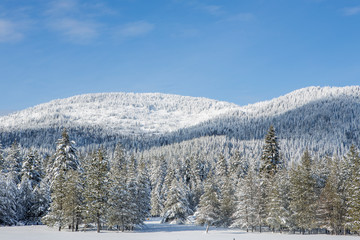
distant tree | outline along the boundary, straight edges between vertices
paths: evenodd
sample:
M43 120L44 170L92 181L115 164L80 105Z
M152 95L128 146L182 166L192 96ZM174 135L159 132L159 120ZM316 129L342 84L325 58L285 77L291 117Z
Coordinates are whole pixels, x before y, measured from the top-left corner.
M16 184L19 184L21 180L21 175L22 161L20 153L20 147L19 145L15 140L11 146L11 147L6 159L7 171L13 178Z
M260 172L267 177L274 176L279 170L282 166L282 161L280 155L280 149L275 131L273 125L271 125L266 136L265 137L265 145L263 146L261 158L261 167Z

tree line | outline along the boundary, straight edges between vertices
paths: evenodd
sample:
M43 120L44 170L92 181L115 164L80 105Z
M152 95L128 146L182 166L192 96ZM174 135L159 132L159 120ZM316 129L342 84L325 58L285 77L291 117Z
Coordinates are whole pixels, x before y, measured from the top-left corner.
M274 127L272 125L265 137L260 159L246 159L236 150L229 155L221 153L206 160L199 155L185 153L186 157L170 159L162 154L149 158L140 152L128 153L119 143L113 151L100 147L86 153L77 151L65 129L56 144L56 151L52 155L42 156L33 150L28 150L22 155L18 144L14 143L6 155L0 153L0 225L13 225L18 223L33 224L45 224L58 227L58 229L69 228L73 230L96 228L98 232L103 228L126 231L142 225L145 219L150 216L160 216L163 223L169 222L184 223L190 221L189 216L194 216L195 222L207 226L207 231L211 226L234 227L252 231L261 231L313 233L320 232L335 234L352 234L360 232L360 157L357 148L353 145L344 157L330 156L318 157L306 149L299 161L287 162L283 159Z

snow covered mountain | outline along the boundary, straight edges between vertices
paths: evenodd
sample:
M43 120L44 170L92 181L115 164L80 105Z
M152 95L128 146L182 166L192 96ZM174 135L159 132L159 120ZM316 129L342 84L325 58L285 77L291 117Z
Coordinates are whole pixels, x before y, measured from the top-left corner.
M44 129L54 127L64 127L69 128L86 126L87 127L98 127L111 133L130 134L154 133L159 134L173 131L182 128L188 127L230 111L239 107L234 104L212 100L208 99L156 93L101 93L97 94L88 94L76 96L64 99L55 100L18 112L0 118L0 131L9 131L29 129Z
M68 129L71 137L81 146L96 144L113 145L118 140L131 147L143 147L160 146L206 136L226 136L230 139L236 139L242 141L262 139L270 124L274 125L280 138L292 142L301 140L301 144L308 144L315 145L326 140L329 146L339 145L342 147L360 140L360 86L348 87L312 87L301 89L271 100L241 107L234 104L208 99L156 93L105 93L81 95L49 102L15 113L0 118L0 140L5 145L11 144L15 139L24 146L30 146L51 148L64 126ZM318 149L322 146L318 145L314 149Z

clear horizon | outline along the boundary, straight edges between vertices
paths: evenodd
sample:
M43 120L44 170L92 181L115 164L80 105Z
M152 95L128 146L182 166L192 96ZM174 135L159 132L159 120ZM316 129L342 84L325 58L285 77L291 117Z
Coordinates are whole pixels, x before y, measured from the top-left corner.
M157 92L197 97L203 97L245 105L275 98L301 88L312 86L341 86L359 85L360 67L360 33L357 29L360 22L360 3L354 0L344 1L325 0L273 1L234 1L230 2L190 0L158 0L154 1L126 0L122 1L74 0L45 1L39 0L23 0L17 1L5 0L0 3L0 76L1 80L0 115L20 110L55 99L69 97L80 94L100 92Z

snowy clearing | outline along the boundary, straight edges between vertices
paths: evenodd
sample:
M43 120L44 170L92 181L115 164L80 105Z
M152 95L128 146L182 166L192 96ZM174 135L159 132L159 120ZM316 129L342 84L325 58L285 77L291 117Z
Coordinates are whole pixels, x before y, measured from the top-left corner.
M80 232L69 232L65 230L60 232L55 228L50 228L46 226L27 226L5 227L0 227L0 240L55 240L59 239L74 240L85 238L88 240L111 240L115 239L132 240L203 240L263 240L270 240L274 239L279 240L292 239L296 240L309 239L319 240L326 239L334 240L341 239L341 240L354 239L356 236L341 236L319 235L300 235L272 233L247 233L240 230L211 228L208 234L205 233L205 227L190 225L180 225L160 224L158 219L145 221L145 228L134 232L125 232L103 231L100 233L96 233L96 231Z

